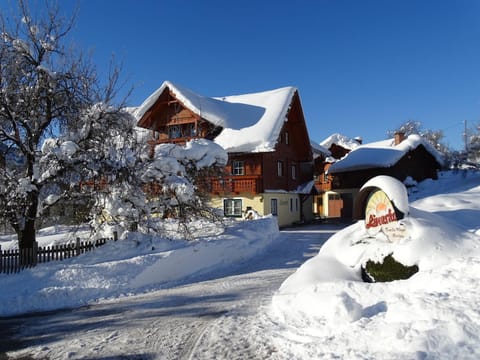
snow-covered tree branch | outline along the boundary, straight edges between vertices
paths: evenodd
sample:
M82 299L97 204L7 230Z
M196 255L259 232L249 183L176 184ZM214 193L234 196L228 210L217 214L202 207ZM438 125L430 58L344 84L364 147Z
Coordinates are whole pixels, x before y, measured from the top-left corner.
M393 130L388 131L386 135L393 137L394 133L400 132L404 133L406 136L414 134L418 134L438 151L443 154L448 162L450 162L451 154L451 150L448 146L443 143L444 135L443 130L437 130L425 129L420 121L411 120L407 120L397 128Z
M110 155L105 149L111 142L106 130L128 137L133 131L132 124L124 120L132 117L122 110L123 104L112 105L117 84L119 69L112 70L111 81L106 85L101 85L91 61L81 54L65 48L63 41L72 27L74 17L66 20L59 16L58 7L48 5L43 14L31 14L26 2L20 0L18 4L20 16L12 16L10 22L0 19L0 145L2 164L0 168L0 216L7 220L17 233L20 247L26 248L34 246L37 218L53 204L58 204L61 199L85 197L85 192L79 191L81 182L94 179L112 166Z
M115 223L127 229L133 226L153 227L153 217L177 216L184 222L190 217L212 213L201 197L197 184L200 178L219 172L226 164L227 155L221 147L206 140L195 140L184 146L158 145L153 156L140 130L135 127L136 119L122 102L115 104L120 76L120 68L112 67L107 83L102 85L90 60L80 53L68 52L61 42L72 26L73 19L66 21L59 17L57 8L46 9L46 16L34 21L24 1L19 0L20 15L11 27L4 20L1 24L0 60L0 217L7 220L18 236L19 246L23 248L33 248L37 224L46 218L52 208L65 207L81 208L81 220L89 219L95 227Z

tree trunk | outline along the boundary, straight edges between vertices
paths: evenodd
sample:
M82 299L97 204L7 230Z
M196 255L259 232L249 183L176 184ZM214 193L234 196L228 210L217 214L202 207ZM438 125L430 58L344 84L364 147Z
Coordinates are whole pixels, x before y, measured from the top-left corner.
M17 233L19 244L19 249L33 248L36 239L35 226L35 220L33 219L30 219L26 220L24 228Z
M35 226L37 210L38 202L38 194L35 190L28 193L27 199L27 207L25 213L25 217L23 227L20 227L17 233L19 244L19 249L29 249L33 248L36 240L36 230Z

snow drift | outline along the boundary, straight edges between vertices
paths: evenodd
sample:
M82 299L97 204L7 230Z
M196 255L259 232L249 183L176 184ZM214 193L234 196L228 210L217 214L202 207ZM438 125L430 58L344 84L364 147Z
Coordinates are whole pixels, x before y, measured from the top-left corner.
M299 358L341 358L379 358L400 359L423 358L480 358L480 311L477 305L480 294L473 284L477 282L480 269L480 245L478 216L480 212L480 174L471 174L468 179L446 175L437 182L428 183L433 186L445 186L448 182L450 194L422 199L412 203L409 210L410 215L401 221L409 229L409 236L400 242L371 241L366 233L365 222L361 220L332 236L324 245L317 256L304 263L296 272L286 279L272 299L272 310L275 318L283 325L275 342L288 341L290 345L284 357ZM419 272L407 280L371 284L362 282L359 268L369 259L380 259L391 253L394 258L406 265L418 264ZM474 212L477 218L463 215L467 208ZM302 339L298 343L290 339ZM419 188L410 190L417 192Z

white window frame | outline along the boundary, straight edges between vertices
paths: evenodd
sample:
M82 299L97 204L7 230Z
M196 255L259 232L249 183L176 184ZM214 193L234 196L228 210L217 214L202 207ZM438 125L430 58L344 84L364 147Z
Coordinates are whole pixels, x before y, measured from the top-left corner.
M292 164L294 165L291 165L291 178L294 180L296 180L296 164Z
M224 216L227 217L242 217L243 202L241 198L225 198L223 200Z
M234 160L232 162L232 175L240 176L245 175L245 170L244 161Z
M274 216L278 216L278 199L276 198L271 198L270 202L271 210L271 214Z
M283 161L279 160L277 162L277 173L278 177L283 177L284 175L284 166Z

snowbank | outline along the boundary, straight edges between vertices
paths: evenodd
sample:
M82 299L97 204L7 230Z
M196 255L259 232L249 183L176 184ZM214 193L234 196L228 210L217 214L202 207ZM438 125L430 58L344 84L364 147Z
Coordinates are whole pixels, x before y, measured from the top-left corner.
M480 271L480 224L478 220L480 213L480 175L476 173L467 177L448 175L436 182L429 182L429 192L435 186L444 187L448 182L451 193L420 199L410 205L410 216L402 220L410 235L402 241L396 242L368 240L364 221L360 221L333 235L322 248L317 256L309 260L284 282L272 299L272 314L281 325L274 342L284 350L282 358L380 358L397 359L428 358L480 358L480 310L477 305L480 293L476 285ZM399 261L406 265L417 264L420 271L408 280L369 284L361 281L360 266L368 259L380 259L391 253ZM470 184L468 189L462 188L462 184Z
M0 274L0 316L5 316L31 312L75 307L90 304L101 299L112 298L149 291L198 277L203 274L219 271L245 261L259 254L272 243L278 234L278 225L275 217L265 217L257 220L237 222L227 227L225 232L220 235L207 237L192 241L157 238L149 238L135 233L125 240L111 241L94 251L68 260L46 263L14 275ZM50 237L55 238L55 234L51 233L41 240L48 244Z

